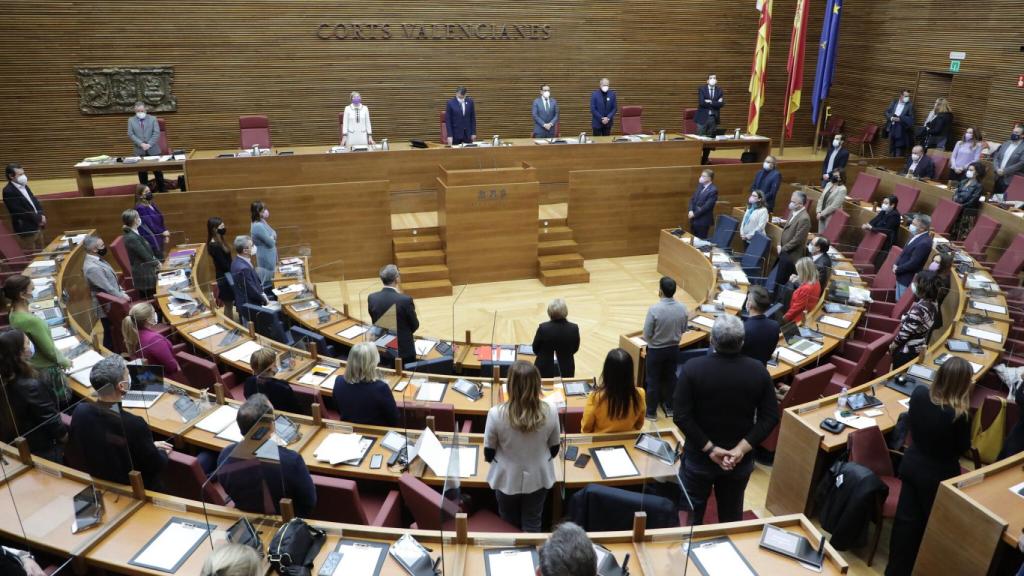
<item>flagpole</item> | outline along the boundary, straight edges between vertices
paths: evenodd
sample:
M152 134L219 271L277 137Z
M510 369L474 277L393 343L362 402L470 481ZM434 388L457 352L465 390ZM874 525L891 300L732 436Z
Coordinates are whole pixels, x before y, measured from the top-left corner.
M820 122L823 109L822 106L824 100L819 102L817 118L816 116L815 121L815 129L814 142L812 150L812 154L816 155L819 147L819 139L821 124Z
M784 155L785 143L786 130L786 126L787 122L786 123L785 111L784 114L779 144L779 156Z

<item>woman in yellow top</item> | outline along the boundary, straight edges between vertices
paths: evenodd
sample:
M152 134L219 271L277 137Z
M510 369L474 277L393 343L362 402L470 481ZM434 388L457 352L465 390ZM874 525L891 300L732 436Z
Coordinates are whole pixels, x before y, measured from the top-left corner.
M587 399L582 420L582 433L606 433L632 431L641 429L644 423L646 401L644 390L634 385L632 358L622 348L615 348L608 353L605 360L599 386Z

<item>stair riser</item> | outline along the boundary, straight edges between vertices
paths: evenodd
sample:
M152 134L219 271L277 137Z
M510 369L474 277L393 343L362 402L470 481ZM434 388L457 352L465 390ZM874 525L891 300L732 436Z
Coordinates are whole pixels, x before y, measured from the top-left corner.
M441 240L435 236L425 236L423 237L418 237L415 242L410 241L398 240L393 241L393 250L396 252L409 252L427 250L438 250L442 249L443 244Z
M444 256L435 254L411 252L404 252L395 255L396 264L400 267L407 266L413 266L437 264L444 264L445 260Z
M589 283L589 273L584 271L578 274L551 277L547 276L542 272L540 278L543 285L548 286L569 285L567 284Z
M550 270L582 267L584 263L584 259L578 254L574 254L552 261L538 260L539 270Z
M578 252L578 245L550 246L538 245L538 256L544 256L560 254L570 254Z
M401 273L403 282L416 282L434 280L449 279L449 272L447 268L444 269L427 271L420 271L402 270Z
M569 240L573 240L573 234L571 230L556 230L550 229L546 232L543 228L538 231L538 240L541 241Z
M428 288L416 288L408 290L403 290L403 292L415 298L422 298L444 296L450 296L452 293L452 287L450 286L443 286Z

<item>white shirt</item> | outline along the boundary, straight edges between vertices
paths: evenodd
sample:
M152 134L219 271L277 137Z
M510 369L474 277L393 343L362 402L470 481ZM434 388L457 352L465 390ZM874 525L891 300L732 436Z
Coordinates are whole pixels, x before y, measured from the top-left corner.
M344 110L342 131L347 138L347 146L363 146L367 145L369 136L372 135L372 130L369 110L365 105L361 105L358 109L354 106L350 104Z
M797 210L791 213L790 217L788 221L788 222L792 222L795 217L806 208L802 207Z
M1003 145L1007 147L1002 156L999 168L1001 170L1005 168L1016 149L1020 145L1020 141L1014 142L1011 141Z
M839 147L834 147L829 157L827 168L826 172L831 173L833 170L835 160L839 150L842 149Z
M908 170L908 175L913 176L913 175L920 160L916 161L913 161Z
M27 187L23 186L15 181L10 181L21 193L28 202L31 207L32 207L33 213L39 213L28 191Z
M897 103L896 109L895 107L894 115L898 117L902 115L904 109L906 104L901 100Z
M465 115L466 113L466 104L465 99L460 99L462 100L459 100L461 107L462 114Z

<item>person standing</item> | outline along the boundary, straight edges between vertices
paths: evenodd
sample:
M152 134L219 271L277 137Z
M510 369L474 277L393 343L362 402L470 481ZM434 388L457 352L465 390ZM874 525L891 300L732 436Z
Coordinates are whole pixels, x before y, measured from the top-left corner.
M659 280L659 301L648 308L643 329L643 336L647 345L645 369L646 373L646 419L653 421L657 421L657 410L660 404L668 417L672 417L672 398L676 383L676 371L681 337L688 323L688 312L684 304L673 299L677 286L672 278L665 276Z
M110 265L104 259L107 253L107 248L102 238L90 235L83 240L83 248L86 253L83 263L83 274L89 286L93 309L100 320L103 330L103 344L106 349L111 350L113 345L111 321L107 315L108 310L107 306L101 306L96 297L96 293L104 293L114 297L127 299L128 295L123 291L118 281L116 274Z
M471 143L476 140L476 114L474 101L467 97L467 88L461 86L456 89L455 96L446 103L445 119L447 131L447 146Z
M233 244L236 254L235 259L231 262L230 273L232 278L235 307L240 321L246 324L250 319L246 304L251 304L255 306L263 306L270 303L262 287L262 283L256 271L253 261L258 256L258 250L249 236L241 235L235 237Z
M783 317L784 321L798 324L804 321L807 313L811 311L817 304L820 298L822 290L820 280L819 271L810 257L805 257L797 261L795 278L791 277L790 281L796 284L797 288L792 295L789 307Z
M897 237L901 221L901 216L898 210L898 197L891 194L885 197L882 202L878 212L869 222L862 225L862 230L885 234L887 238L882 247L882 252L887 254Z
M779 421L779 411L772 378L763 363L740 353L744 344L744 324L734 315L724 314L717 317L711 331L711 343L714 353L689 360L683 366L675 396L675 423L685 435L686 440L679 474L693 504L692 523L702 524L708 499L713 488L718 504L718 517L720 522L740 521L742 517L744 492L754 465L754 459L746 455L769 435Z
M907 243L893 267L893 271L896 276L895 301L899 301L903 294L909 287L915 275L924 269L932 249L933 242L929 231L931 224L931 217L925 214L917 214L909 227L911 238Z
M1020 174L1024 174L1024 148L1021 144L1024 137L1024 125L1017 123L1014 127L1007 141L1000 145L992 157L992 162L996 177L993 194L1004 194L1014 176Z
M834 169L830 175L829 183L825 187L820 198L817 215L818 225L818 233L821 234L825 231L834 213L842 209L847 193L845 169Z
M28 178L21 164L17 163L11 163L6 166L5 171L7 182L3 190L3 201L10 215L13 230L23 250L30 251L40 251L44 248L43 231L46 225L46 218L41 204L31 191L28 185Z
M845 138L841 133L834 136L831 146L827 152L823 161L822 170L822 187L827 184L833 172L838 169L844 169L847 165L849 157L849 152L845 147Z
M914 108L911 102L911 94L909 90L902 90L899 98L895 99L886 110L886 125L888 132L890 155L894 157L902 157L907 154L907 150L913 143Z
M760 190L763 195L764 205L770 213L774 213L777 193L780 187L782 176L777 167L777 162L774 156L768 155L763 162L762 169L758 171L755 175L750 191Z
M257 248L256 255L255 269L261 280L264 290L269 290L272 286L278 259L277 242L277 233L267 222L270 216L270 211L262 201L258 200L252 203L250 207L251 224L250 233L252 241Z
M572 378L575 373L574 354L579 350L580 338L578 325L567 320L567 307L565 301L559 297L548 304L547 311L550 320L539 325L536 331L532 344L533 351L536 356L535 363L543 378L552 378L560 376L564 378Z
M379 275L384 287L379 291L368 295L368 310L374 324L396 332L398 344L397 355L406 363L414 362L417 357L415 348L414 335L420 326L412 297L400 291L401 279L398 267L392 264L388 264L381 269ZM392 316L385 319L381 321L389 312Z
M939 285L934 273L929 271L921 271L916 274L910 288L917 299L906 313L900 318L900 324L895 337L890 345L890 350L892 361L892 369L896 369L917 358L922 349L926 347L938 313L938 304L937 299Z
M594 546L587 534L580 526L570 522L562 522L552 533L550 537L541 547L538 554L539 562L537 569L537 576L597 576L597 557Z
M956 185L953 197L953 201L961 205L963 208L961 216L967 215L974 216L980 207L980 199L983 193L983 182L985 175L985 170L984 165L980 162L972 162L967 168L964 173L964 177Z
M903 173L907 178L932 179L936 178L934 163L930 156L927 155L923 146L919 145L915 145L912 149L912 153L907 159L904 168Z
M904 454L899 471L902 484L892 530L886 576L909 576L912 572L940 482L961 474L959 458L971 446L970 404L972 369L966 360L954 356L940 366L931 386L921 386L912 391L907 415L908 431L913 441Z
M696 190L689 203L688 214L690 229L694 236L703 239L707 239L714 217L714 210L718 197L718 188L713 182L715 173L710 169L703 169Z
M234 295L233 280L231 274L231 251L224 239L226 232L226 226L222 218L214 216L208 219L207 224L208 235L207 248L214 264L218 294L218 298L223 304L225 313L229 318L233 318L232 310L235 299Z
M173 346L168 338L155 330L158 321L155 308L147 302L137 302L130 308L129 313L122 321L122 331L126 353L133 358L140 359L146 364L162 366L166 380L181 382L186 381L177 360Z
M32 453L60 463L64 444L67 438L67 430L62 421L55 402L46 385L39 380L37 371L28 364L36 352L32 342L25 333L16 329L0 331L0 396L4 401L4 417L0 419L0 432L6 440L20 436L25 437Z
M642 429L644 422L645 406L646 402L644 389L635 385L632 359L627 352L620 348L615 348L606 355L598 386L587 398L582 417L581 432L586 433L601 433L624 432Z
M749 244L754 235L759 233L765 235L765 227L769 218L769 212L764 203L762 192L756 189L750 192L748 199L748 205L741 222L740 231L740 235L745 244Z
M148 187L140 184L136 190L136 209L143 222L143 226L151 233L145 237L150 243L155 255L162 257L165 253L165 248L170 234L166 227L162 213L153 201L154 194Z
M984 146L983 137L981 131L973 127L968 127L965 132L962 140L957 142L950 157L949 172L949 180L958 181L962 179L964 174L969 164L979 161Z
M131 267L132 284L141 299L149 299L154 295L157 285L157 275L161 262L154 253L150 243L141 235L142 221L136 209L127 209L122 213L123 233L124 246L128 254Z
M608 78L602 78L599 84L599 88L592 92L590 100L590 109L592 120L592 130L594 136L607 136L611 134L612 127L614 123L614 118L617 111L617 100L615 91L610 89L610 84Z
M160 146L160 131L158 122L156 118L147 114L146 105L142 102L136 102L134 106L135 115L128 119L127 133L133 144L133 154L142 158L158 156L164 153ZM166 189L162 171L155 169L154 174L158 192L165 192ZM148 172L144 170L138 172L139 183L148 186Z
M935 102L933 109L929 113L922 127L922 135L920 142L926 151L931 148L937 148L945 151L949 135L952 127L953 117L950 107L946 98L938 97Z
M374 145L369 109L363 105L360 93L353 91L350 96L352 102L343 110L343 118L341 146L346 147Z
M784 285L788 279L795 271L796 262L806 255L806 239L811 227L810 218L806 210L807 196L803 191L797 190L792 193L789 205L790 216L783 228L777 251L779 256L776 273L777 285Z
M56 346L46 321L32 313L29 308L33 284L30 278L20 274L15 274L8 277L3 284L3 299L9 308L9 327L19 330L27 335L32 343L35 352L29 361L32 368L36 370L60 409L71 405L72 395L64 377L64 369L69 368L71 363Z
M541 87L540 96L533 101L532 110L531 112L534 125L532 135L535 138L554 138L558 136L559 110L557 101L551 97L550 86L544 83Z
M762 286L754 285L749 288L746 304L748 316L743 319L744 325L744 340L741 353L752 358L766 365L774 353L779 341L780 329L779 323L773 318L768 318L765 314L771 304L771 300L767 290Z
M698 87L698 107L694 119L699 135L715 138L721 120L720 111L724 104L724 91L717 86L717 74L709 74L706 85ZM711 150L711 147L703 147L701 164L707 164Z

